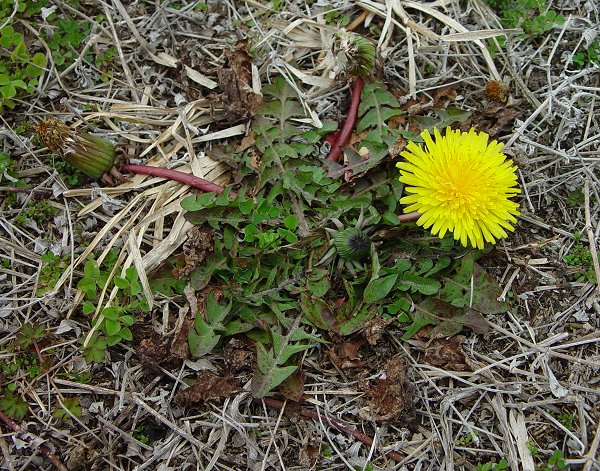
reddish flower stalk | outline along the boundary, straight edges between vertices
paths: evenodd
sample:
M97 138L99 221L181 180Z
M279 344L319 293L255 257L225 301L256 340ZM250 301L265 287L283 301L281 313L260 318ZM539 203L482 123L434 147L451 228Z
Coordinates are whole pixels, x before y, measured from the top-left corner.
M342 151L342 147L348 143L357 123L358 111L361 98L361 93L364 85L364 81L361 77L356 77L353 82L351 95L351 102L348 114L340 132L337 141L333 144L326 160L337 161Z
M372 438L350 425L346 424L339 420L329 416L324 413L319 414L317 411L301 408L300 415L306 418L310 418L318 422L321 421L330 425L370 446L373 442ZM282 411L284 407L284 403L274 399L266 398L262 400L266 403L265 404ZM398 453L394 451L389 451L385 454L393 460L397 462L403 461L403 457Z
M170 169L141 165L125 164L120 167L120 171L132 173L148 175L173 180L198 189L204 192L212 192L219 194L223 192L224 188L221 186L204 179L185 173ZM233 192L230 192L230 196L235 197L237 193Z

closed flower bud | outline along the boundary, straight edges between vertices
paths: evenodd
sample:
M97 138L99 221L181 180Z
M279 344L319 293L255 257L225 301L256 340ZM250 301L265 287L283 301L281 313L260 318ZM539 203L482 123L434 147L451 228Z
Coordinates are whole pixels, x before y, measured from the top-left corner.
M334 245L339 256L346 259L358 261L363 260L369 255L370 251L371 241L367 234L360 230L355 228L348 228L337 233L334 239Z

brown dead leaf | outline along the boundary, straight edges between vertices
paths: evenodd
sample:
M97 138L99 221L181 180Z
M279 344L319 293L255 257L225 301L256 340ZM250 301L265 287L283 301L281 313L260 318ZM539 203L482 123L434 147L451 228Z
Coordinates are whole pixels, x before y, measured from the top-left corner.
M384 368L386 374L385 379L375 379L361 384L361 389L365 390L371 397L369 406L371 419L379 421L396 421L399 417L412 415L414 410L413 401L415 390L414 386L407 377L407 368L404 360L401 355L396 355L387 362Z
M230 397L244 390L235 382L229 378L225 378L214 374L208 371L203 371L199 373L196 383L192 386L178 393L175 397L175 402L180 406L186 406L200 402Z
M180 364L180 358L170 354L168 346L168 338L163 337L156 333L151 327L146 326L132 327L134 342L132 343L141 363L145 366L157 369L160 367L171 367Z
M249 44L249 40L239 40L234 49L228 49L224 50L224 54L228 62L227 66L217 72L219 84L224 93L223 104L227 121L231 123L239 121L246 118L254 116L263 102L262 97L253 91L252 86L252 58L248 52Z
M180 328L174 337L171 343L170 350L172 355L177 358L184 360L190 358L191 354L189 349L188 338L189 329L193 328L194 320L193 318L187 317L183 322Z
M363 331L363 335L371 346L375 346L381 336L384 332L386 327L394 320L390 319L384 319L379 315L366 323Z
M329 358L336 367L340 369L359 368L366 366L367 362L361 359L361 355L359 353L359 349L366 344L365 338L362 338L355 341L346 341L336 344L333 348L328 351Z
M279 391L283 396L292 401L298 402L302 400L304 396L305 373L300 370L296 370L293 374L288 377L279 387Z
M448 339L439 339L433 340L426 346L425 361L430 364L447 370L456 371L464 371L468 369L466 359L462 349L462 345L467 338L462 335L456 335Z
M450 83L444 84L430 91L430 93L434 101L433 108L445 108L450 101L454 101L458 95L458 91L459 83L453 82L455 83Z
M185 266L173 269L173 274L178 280L186 277L214 251L214 231L198 225L188 231L188 238L183 246L183 253Z
M515 107L505 105L494 101L486 106L480 115L473 115L460 126L461 130L466 131L472 127L474 127L479 131L485 132L493 138L497 137L502 131L507 132L513 128L514 121L518 118L522 116L522 111Z
M256 354L251 342L243 338L231 338L223 348L223 357L225 364L228 368L230 374L237 374L241 372L252 370L256 362Z
M235 150L236 153L242 153L254 145L256 141L255 140L256 134L254 131L250 131L247 135L243 137L238 146Z

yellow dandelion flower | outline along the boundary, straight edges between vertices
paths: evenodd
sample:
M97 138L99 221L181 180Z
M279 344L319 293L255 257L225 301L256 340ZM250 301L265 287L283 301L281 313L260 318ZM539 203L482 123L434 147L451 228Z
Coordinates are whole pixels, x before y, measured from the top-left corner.
M482 249L485 241L492 243L508 236L507 231L513 231L519 213L518 204L508 199L520 193L517 183L516 166L500 151L504 145L495 141L488 142L489 136L484 132L477 133L473 128L468 132L454 131L447 127L445 136L441 136L439 130L434 129L435 141L427 130L420 134L426 146L410 142L401 154L407 160L396 165L400 170L400 181L406 185L405 192L409 195L401 198L400 203L408 205L403 209L406 213L416 211L422 214L416 223L442 238L448 230L465 247L469 241L471 246Z

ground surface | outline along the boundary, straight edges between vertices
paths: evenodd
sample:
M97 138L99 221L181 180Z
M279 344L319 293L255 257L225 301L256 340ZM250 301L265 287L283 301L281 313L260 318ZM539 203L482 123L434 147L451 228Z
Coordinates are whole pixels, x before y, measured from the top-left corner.
M0 307L2 469L174 469L395 469L402 470L599 469L599 314L595 246L598 239L599 183L596 168L600 155L598 6L591 1L522 2L516 9L509 2L445 1L422 4L402 0L353 2L131 2L18 2L0 0L2 32L0 63L3 106L0 128L2 157ZM255 333L218 339L211 325L201 343L217 340L204 354L190 355L187 336L197 311L205 314L208 291L219 297L231 287L224 275L202 272L217 231L186 221L180 201L191 193L187 186L139 175L113 188L100 186L67 167L36 140L31 123L51 116L114 141L136 162L179 169L221 184L242 183L244 170L267 155L248 126L257 110L261 87L282 76L300 92L304 131L327 120L343 122L349 105L349 87L331 51L333 34L344 24L378 45L377 63L371 77L400 102L390 128L416 131L427 123L483 130L506 145L505 152L519 166L521 216L514 233L477 260L494 284L484 328L465 321L446 335L432 336L431 326L406 334L425 295L413 292L404 318L379 305L365 329L303 329L328 344L314 340L313 347L291 357L298 367L284 394L260 382L255 351L264 339L257 331L275 331L299 314L298 293L285 286L299 284L306 272L290 268L285 277L274 270L270 288L244 292L247 299L269 299L264 306L293 300L279 317L252 317ZM113 302L131 307L133 341L124 340L105 350L90 321ZM377 168L391 169L406 141L401 136L376 168L353 174L338 172L342 192L377 191ZM327 265L327 296L338 310L346 299L341 279L353 279L335 264ZM436 244L421 230L399 231L409 245L391 247L398 257L410 252L411 244ZM349 206L333 215L323 210L315 252L332 215L353 226L359 209ZM373 234L379 244L399 237L393 225L380 220ZM102 292L97 279L122 275L123 286ZM465 254L454 247L447 252L457 268ZM488 39L503 27L510 30L500 45ZM503 80L508 89L484 90L490 80ZM305 159L320 159L317 142ZM148 299L149 313L136 300ZM231 158L243 155L249 165ZM417 265L421 253L408 258Z

